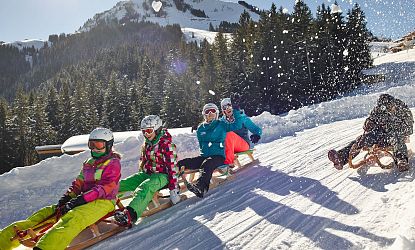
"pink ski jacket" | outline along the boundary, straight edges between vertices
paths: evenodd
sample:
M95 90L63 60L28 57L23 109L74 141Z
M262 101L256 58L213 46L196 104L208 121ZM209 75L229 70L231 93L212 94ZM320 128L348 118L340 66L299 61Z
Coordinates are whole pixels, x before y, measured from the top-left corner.
M68 190L67 193L73 197L82 194L86 202L90 202L99 199L115 200L119 187L119 182L121 175L120 155L112 151L109 155L97 159L91 158L85 161L78 177L73 181L71 186Z

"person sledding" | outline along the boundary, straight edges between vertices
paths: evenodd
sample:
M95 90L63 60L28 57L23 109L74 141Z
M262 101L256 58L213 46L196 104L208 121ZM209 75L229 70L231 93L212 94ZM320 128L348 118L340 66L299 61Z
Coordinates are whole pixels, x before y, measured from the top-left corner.
M245 115L242 118L242 128L234 131L228 132L225 139L225 159L224 163L231 167L234 167L235 153L243 152L248 150L254 146L252 144L256 143L261 139L262 129L255 124L250 118ZM221 102L221 108L223 115L219 120L231 123L235 120L234 116L234 112L232 106L231 98L224 98ZM248 131L252 133L248 138Z
M25 230L33 227L41 223L48 218L55 218L57 221L37 242L33 249L54 250L65 249L71 242L82 230L96 222L106 215L114 210L115 199L118 192L119 182L121 175L120 155L113 151L112 147L114 141L113 134L109 129L103 128L96 128L90 133L89 137L88 146L91 150L91 157L85 161L79 175L72 183L68 190L59 200L57 204L43 208L33 214L25 220L19 221L12 224L3 229L0 233L0 250L6 250L13 249L19 245L18 239L10 240L15 234L14 225L20 230Z
M392 147L393 155L395 159L395 163L399 171L403 172L409 170L408 155L408 150L405 143L413 132L413 125L414 123L413 116L410 110L404 102L388 94L381 94L374 109L370 113L369 117L366 119L363 127L364 133L355 140L351 142L345 147L337 151L333 149L328 152L328 159L333 162L335 168L341 170L348 161L349 155L351 153L350 157L355 158L359 153L360 149L376 145L382 148Z
M145 139L143 146L142 144L139 168L139 172L128 177L120 181L120 192L133 192L133 198L129 204L123 211L116 211L114 216L115 220L124 225L129 225L134 224L144 211L156 192L167 186L170 192L170 199L173 204L179 203L180 199L177 178L177 171L176 166L177 160L176 147L172 140L172 138L166 128L163 128L162 120L156 115L150 115L143 118L141 122L141 129Z
M193 183L188 182L186 185L188 190L194 193L198 197L202 198L204 193L208 191L211 178L214 171L218 167L224 165L225 157L225 140L227 132L241 129L242 125L242 115L239 110L239 96L236 96L235 100L233 100L234 118L234 122L227 122L223 120L219 120L219 109L215 104L211 103L204 105L202 113L204 120L197 128L197 137L199 144L200 152L200 156L180 160L177 165L181 170L183 168L192 170L201 169L201 176Z

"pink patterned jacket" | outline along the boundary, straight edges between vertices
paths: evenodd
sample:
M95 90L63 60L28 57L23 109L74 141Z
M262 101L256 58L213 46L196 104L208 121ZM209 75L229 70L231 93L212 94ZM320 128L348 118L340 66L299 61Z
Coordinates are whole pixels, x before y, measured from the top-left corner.
M82 194L86 202L90 202L99 199L115 200L119 187L119 182L121 175L120 155L111 151L109 155L97 159L91 158L85 161L78 177L73 181L71 186L68 190L67 193L73 197Z

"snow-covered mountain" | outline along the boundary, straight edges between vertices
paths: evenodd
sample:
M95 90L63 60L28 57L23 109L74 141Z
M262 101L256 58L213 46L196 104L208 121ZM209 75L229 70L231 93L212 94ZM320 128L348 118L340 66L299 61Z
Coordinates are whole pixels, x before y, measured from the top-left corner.
M20 50L22 50L25 46L26 48L30 48L34 47L35 49L39 49L43 47L44 47L46 41L47 42L49 47L52 44L48 41L47 41L39 39L26 39L22 41L17 41L10 43L5 43L5 45L11 45L16 47Z
M263 136L255 151L255 157L259 159L260 163L237 175L235 180L208 192L204 199L193 197L149 218L145 218L134 227L91 248L98 249L295 249L415 249L415 215L413 211L415 204L415 160L413 155L410 159L411 170L404 173L373 168L358 171L347 168L341 171L334 169L326 154L329 149L342 147L361 133L364 120L380 93L389 93L406 102L415 113L415 49L382 56L375 60L376 67L397 69L404 67L403 71L387 70L388 77L386 82L361 87L346 97L293 110L284 115L276 116L266 113L253 117L254 122L263 128ZM17 168L0 176L0 228L14 221L25 218L35 210L49 204L55 203L78 173L83 160L89 156L88 151L75 155L50 158L32 166ZM140 146L143 138L135 135L114 146L122 155L122 177L136 172ZM195 134L190 132L190 128L172 129L180 158L197 155L198 146ZM414 150L415 135L411 135L410 149Z
M239 4L231 2L226 2L218 0L189 0L175 1L183 3L186 7L178 8L173 0L164 0L160 2L149 0L131 0L129 1L123 1L118 3L111 9L102 13L97 14L91 19L86 22L80 31L87 30L101 22L106 22L115 19L117 20L130 19L137 21L147 21L160 24L162 26L170 24L180 24L181 27L208 30L210 22L214 27L217 26L223 21L234 23L238 22L241 14L244 10L248 11L254 20L258 20L260 16ZM158 13L152 8L152 2L163 3ZM201 17L191 13L191 9L205 13L205 17Z

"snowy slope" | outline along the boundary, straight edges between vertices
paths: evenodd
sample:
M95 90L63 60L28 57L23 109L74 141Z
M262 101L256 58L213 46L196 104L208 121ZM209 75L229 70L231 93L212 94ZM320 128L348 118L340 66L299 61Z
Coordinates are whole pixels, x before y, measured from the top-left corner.
M22 41L16 41L11 43L7 43L4 45L11 45L16 47L20 49L18 50L22 50L25 46L26 48L30 48L34 47L35 49L39 49L43 47L44 47L45 42L47 42L49 47L52 44L48 41L43 40L39 39L26 39Z
M95 15L93 19L87 21L84 25L81 31L87 30L94 26L98 23L102 21L115 19L120 20L124 18L127 12L127 9L133 9L138 16L137 21L147 21L155 23L158 23L163 26L170 24L180 24L181 27L192 28L207 30L211 22L214 27L219 26L220 22L225 21L233 23L238 22L241 14L244 10L248 11L254 20L258 20L259 18L258 14L254 13L238 4L230 2L225 2L218 0L184 0L185 3L189 4L192 8L204 11L207 17L206 18L193 16L188 9L186 12L179 11L172 0L168 0L162 1L163 5L160 11L166 12L166 15L162 17L157 17L151 6L152 1L144 0L133 0L129 1L124 1L120 2L110 10ZM149 8L145 8L146 4Z
M239 174L235 180L209 192L204 199L192 198L142 221L132 228L90 249L296 249L415 249L415 216L412 210L415 204L414 181L415 158L410 159L412 169L405 173L401 173L373 168L364 173L346 168L342 171L335 170L327 159L327 151L332 148L340 148L361 133L364 118L373 106L379 94L385 92L392 94L408 103L415 113L415 80L401 76L399 82L386 82L372 87L363 87L347 97L291 111L281 116L273 116L266 112L252 119L264 129L263 139L256 147L255 155L261 163ZM88 151L79 155L55 157L33 166L16 169L0 176L0 227L29 215L34 210L56 201L78 172L82 161L88 156ZM136 171L139 146L143 139L131 137L116 145L116 149L123 154L122 173L124 177ZM182 129L172 137L178 146L180 158L197 154L197 142L194 134ZM400 65L415 64L415 58L403 60L407 54L384 55L382 59L393 58L383 64L393 65L396 69ZM415 139L412 135L412 146Z

